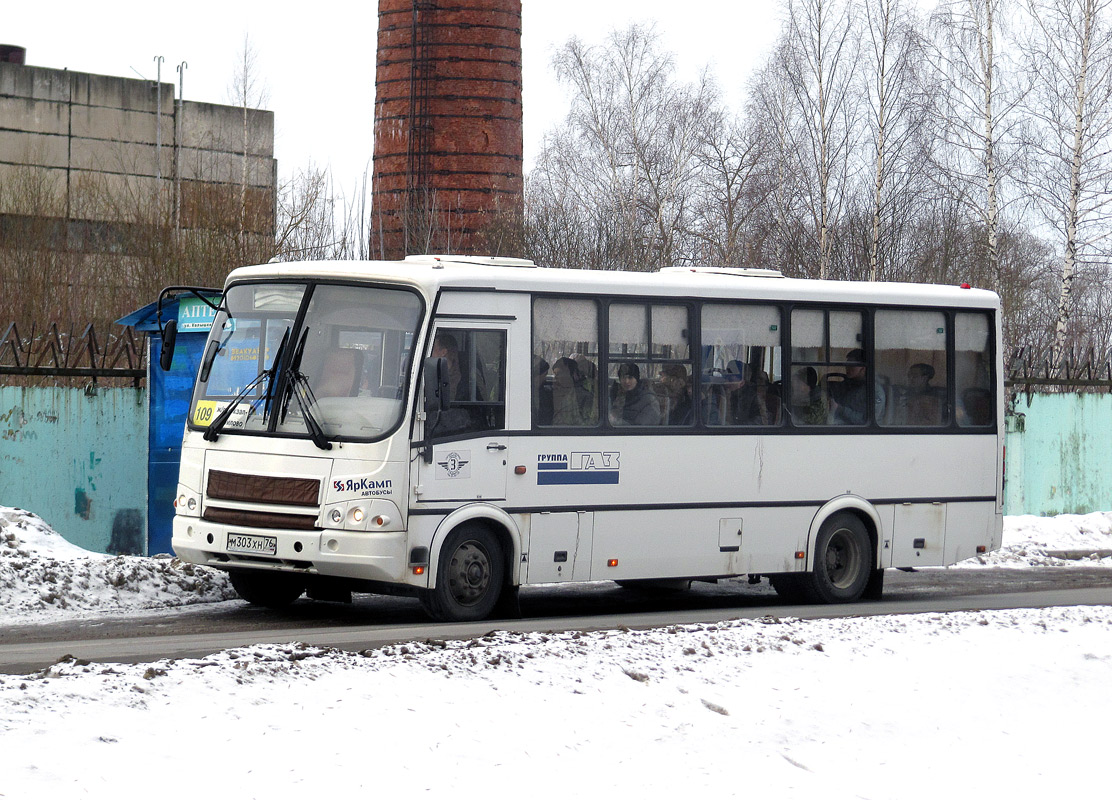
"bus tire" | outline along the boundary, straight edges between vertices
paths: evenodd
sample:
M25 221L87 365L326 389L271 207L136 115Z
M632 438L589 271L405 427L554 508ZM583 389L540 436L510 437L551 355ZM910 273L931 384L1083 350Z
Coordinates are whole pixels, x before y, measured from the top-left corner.
M229 575L232 586L240 597L249 603L275 609L284 608L296 601L305 590L305 583L299 576L286 573L245 570L243 571L231 571Z
M449 534L440 553L435 587L421 594L421 604L430 616L439 621L473 621L487 618L493 612L502 591L505 575L505 558L496 537L486 528L474 525L464 525Z
M849 512L841 512L833 515L823 523L816 540L813 569L807 582L807 589L816 601L824 603L847 603L859 600L865 591L874 570L872 548L867 530L858 516Z

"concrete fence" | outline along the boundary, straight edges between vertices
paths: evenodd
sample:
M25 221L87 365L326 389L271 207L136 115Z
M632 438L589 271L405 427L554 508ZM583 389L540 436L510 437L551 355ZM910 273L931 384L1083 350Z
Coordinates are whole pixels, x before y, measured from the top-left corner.
M39 514L70 541L86 549L98 552L146 554L147 534L148 403L146 388L108 388L22 387L0 386L0 505L21 507Z
M1112 511L1112 449L1109 445L1112 437L1112 394L1104 393L1031 394L1030 398L1021 392L1017 398L1013 411L1007 418L1006 453L1005 513L1047 515Z

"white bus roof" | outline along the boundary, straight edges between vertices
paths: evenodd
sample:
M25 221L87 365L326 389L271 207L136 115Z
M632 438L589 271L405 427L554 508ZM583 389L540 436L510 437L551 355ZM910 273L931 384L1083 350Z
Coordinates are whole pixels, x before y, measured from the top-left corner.
M238 268L230 274L227 282L277 278L390 281L415 286L431 298L441 288L472 289L488 288L500 291L604 294L667 298L740 299L966 307L999 309L999 297L991 291L929 284L839 281L785 278L773 270L737 269L721 267L677 267L649 272L557 269L538 267L523 259L447 256L420 256L401 261L307 261L279 262Z

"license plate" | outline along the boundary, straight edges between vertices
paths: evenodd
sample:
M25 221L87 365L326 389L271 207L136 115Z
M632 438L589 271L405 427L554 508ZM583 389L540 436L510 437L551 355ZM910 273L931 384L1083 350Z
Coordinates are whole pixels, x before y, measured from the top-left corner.
M254 555L276 555L277 547L277 537L246 534L230 533L227 537L226 551L231 552Z

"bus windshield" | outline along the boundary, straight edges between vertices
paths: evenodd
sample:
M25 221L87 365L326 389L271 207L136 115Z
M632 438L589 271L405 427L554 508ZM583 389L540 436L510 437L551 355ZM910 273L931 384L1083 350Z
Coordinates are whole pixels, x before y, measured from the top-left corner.
M255 283L230 286L210 332L195 389L189 421L195 429L214 428L209 433L274 433L318 439L374 440L388 433L398 424L404 407L406 381L422 305L419 295L407 290L333 284Z

